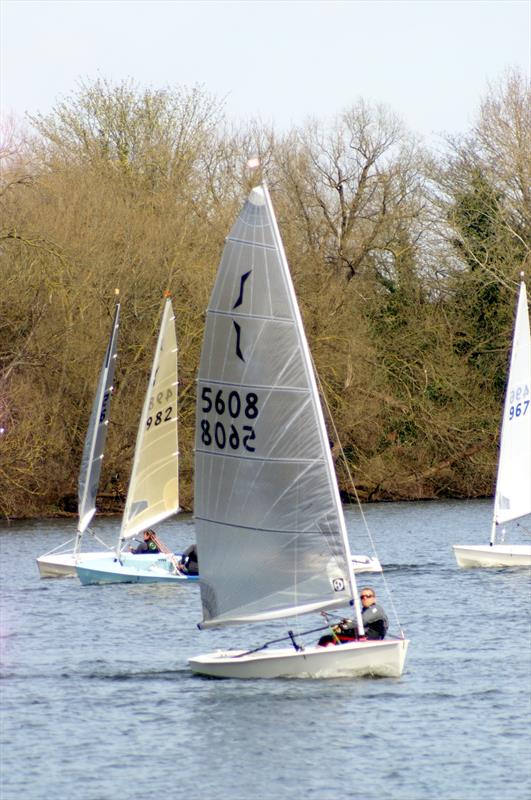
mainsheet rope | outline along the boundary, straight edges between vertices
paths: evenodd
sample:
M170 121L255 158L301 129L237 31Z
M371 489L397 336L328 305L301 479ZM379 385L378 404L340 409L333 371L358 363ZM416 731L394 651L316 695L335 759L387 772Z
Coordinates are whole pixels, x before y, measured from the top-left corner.
M331 427L340 451L348 477L366 532L369 541L375 556L377 556L377 552L359 497L338 433L325 392L312 356L312 360L314 371L318 385L321 398L326 409L329 423ZM399 618L384 571L382 570L381 575L394 618L403 639L404 633ZM356 584L359 582L356 577Z

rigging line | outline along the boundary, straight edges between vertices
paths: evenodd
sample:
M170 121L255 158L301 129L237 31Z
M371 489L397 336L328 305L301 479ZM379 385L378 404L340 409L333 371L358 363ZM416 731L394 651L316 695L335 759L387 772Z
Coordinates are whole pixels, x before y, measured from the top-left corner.
M156 544L159 548L159 550L162 554L166 555L174 568L175 572L179 572L179 566L178 568L179 561L176 556L168 546L155 534L153 534L152 539Z
M72 538L65 542L60 544L51 550L46 552L43 556L44 557L52 554L56 552L62 548L65 547L75 541L75 537Z
M520 528L525 534L530 535L531 535L531 529L525 526L520 522L516 522L516 526Z
M322 401L327 411L329 423L331 426L336 440L338 444L343 461L358 507L374 555L377 556L375 544L365 516L353 478L344 451L324 389L312 355L311 354L312 363ZM385 587L393 615L401 635L404 637L404 633L401 625L396 607L383 569L380 574Z
M285 641L291 640L293 638L288 634L288 635L276 639L270 640L258 647L238 654L234 656L235 659L266 649L269 645L279 643ZM329 625L325 625L319 627L299 632L297 635L307 635L329 629Z
M99 537L97 533L90 528L87 528L84 533L88 533L108 550L114 550L114 546L109 545L109 544Z

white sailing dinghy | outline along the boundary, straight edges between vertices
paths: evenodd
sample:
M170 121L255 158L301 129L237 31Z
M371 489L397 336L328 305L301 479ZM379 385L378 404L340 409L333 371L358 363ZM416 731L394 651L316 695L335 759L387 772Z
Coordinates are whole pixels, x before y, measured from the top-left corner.
M127 497L116 549L111 555L89 563L83 562L77 565L77 574L83 585L110 583L139 583L180 582L197 580L197 576L183 574L177 568L177 557L170 552L141 555L126 551L132 539L140 533L155 526L179 510L178 459L177 372L177 346L174 316L171 299L166 297L152 368L139 425Z
M80 559L86 560L97 559L105 555L105 551L81 552L82 535L89 530L90 523L96 511L96 500L104 452L105 442L109 421L110 402L112 394L119 328L120 304L116 303L111 333L100 373L98 385L94 399L85 440L78 482L78 524L73 550L65 551L72 540L36 559L41 578L58 577L76 577L76 565Z
M252 191L226 241L208 311L198 379L194 508L203 617L200 628L258 622L354 605L358 629L363 633L360 607L342 507L311 359L284 251L267 188L260 185ZM353 642L332 647L301 646L290 631L291 647L219 651L189 659L191 670L207 676L247 678L358 676L401 676L409 642L403 638Z
M496 485L490 543L482 545L454 545L453 549L458 565L463 568L476 567L531 567L531 544L507 544L499 540L498 528L502 528L507 523L531 514L531 348L529 315L525 282L522 274L517 307L508 380L502 421Z

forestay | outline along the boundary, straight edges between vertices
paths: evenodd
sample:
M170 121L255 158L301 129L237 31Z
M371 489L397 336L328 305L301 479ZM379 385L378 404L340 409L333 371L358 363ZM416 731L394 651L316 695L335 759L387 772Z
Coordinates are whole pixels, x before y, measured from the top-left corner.
M177 347L174 316L169 296L165 303L152 369L138 430L135 453L120 535L120 544L178 511L179 506L178 477L177 400Z
M495 523L501 524L531 513L531 361L530 330L525 282L521 281L513 341L508 382L503 415L494 514Z
M195 501L196 532L201 575L202 627L276 618L349 604L355 590L346 531L328 440L309 353L287 264L267 188L253 189L227 240L207 313L205 335L199 371L196 428Z
M96 500L104 452L105 442L109 421L109 414L117 352L120 311L120 304L116 303L112 330L100 374L99 381L93 404L83 450L78 483L78 534L83 533L87 528L96 510ZM77 546L81 538L78 536Z

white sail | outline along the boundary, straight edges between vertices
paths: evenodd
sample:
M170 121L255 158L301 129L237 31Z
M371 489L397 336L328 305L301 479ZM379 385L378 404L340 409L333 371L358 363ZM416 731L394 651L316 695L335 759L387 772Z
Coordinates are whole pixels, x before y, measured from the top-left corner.
M138 430L133 464L120 534L120 549L124 542L179 510L178 474L177 401L177 347L174 316L170 298L166 298L165 305L150 378Z
M494 518L496 524L501 524L531 513L531 353L529 316L525 283L521 281L515 324L509 374L503 416L495 499Z
M200 566L203 627L276 618L348 604L356 593L344 520L328 440L305 335L271 202L266 187L254 188L227 239L208 310L197 387L195 486L195 523Z
M109 414L116 358L117 345L119 328L120 304L116 303L112 330L100 374L98 386L94 399L83 450L78 483L78 534L83 533L87 528L96 510L96 500L104 452L105 441L109 422Z

